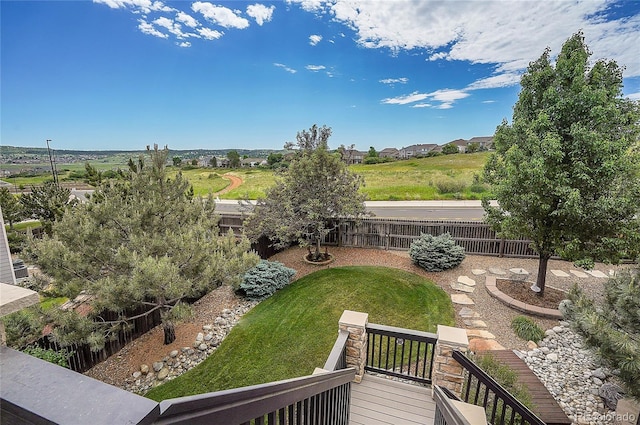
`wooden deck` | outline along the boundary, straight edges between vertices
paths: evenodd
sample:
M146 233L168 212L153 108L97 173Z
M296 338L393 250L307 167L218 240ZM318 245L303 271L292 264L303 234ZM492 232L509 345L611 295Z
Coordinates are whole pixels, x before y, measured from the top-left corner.
M435 409L435 403L431 396L431 388L413 385L365 374L360 384L352 384L351 391L350 425L376 425L380 424L399 425L430 425L434 423Z
M519 377L518 381L527 387L531 395L534 406L532 410L541 420L550 425L563 425L572 423L547 389L530 369L523 360L510 350L497 350L491 352L497 361L509 366L517 373Z

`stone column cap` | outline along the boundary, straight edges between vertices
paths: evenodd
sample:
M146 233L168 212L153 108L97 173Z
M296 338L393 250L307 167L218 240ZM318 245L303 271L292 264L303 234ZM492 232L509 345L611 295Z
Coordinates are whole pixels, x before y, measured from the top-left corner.
M349 326L354 327L365 327L368 322L368 313L357 312L348 310L345 310L339 320L339 325Z
M450 345L454 345L464 347L468 347L469 343L467 334L464 329L442 325L437 325L437 333L438 341Z

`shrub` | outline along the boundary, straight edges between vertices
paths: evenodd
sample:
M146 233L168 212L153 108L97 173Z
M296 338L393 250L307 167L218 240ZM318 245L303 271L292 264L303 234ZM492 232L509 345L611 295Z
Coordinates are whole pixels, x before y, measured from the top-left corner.
M22 350L25 353L37 358L44 360L62 367L68 368L68 359L73 354L64 349L57 351L50 349L45 349L35 345L31 345Z
M545 335L544 330L531 319L525 316L517 316L511 321L511 326L517 336L526 341L531 341L538 342L543 339Z
M243 281L240 285L240 289L245 293L248 298L253 299L263 299L269 297L278 290L289 284L296 271L283 265L281 262L270 262L262 259L256 266L248 271L244 276Z
M413 262L428 271L443 271L458 266L465 257L464 248L457 245L449 233L437 236L427 234L423 234L411 244L409 252L411 258Z
M43 319L39 311L38 307L31 307L17 311L6 316L1 319L4 324L6 332L6 341L7 345L17 349L35 341L41 336L44 325Z
M472 360L484 371L496 381L519 401L530 409L534 407L532 400L532 396L526 386L518 382L518 375L516 371L509 366L499 362L492 354L488 354L476 355L472 356ZM502 401L498 401L498 406L496 409L496 417L493 423L501 423L502 415ZM470 390L470 400L476 396L475 391L477 390L474 385ZM491 419L492 409L486 409L487 419ZM505 420L510 416L507 410Z
M464 182L458 180L452 179L440 179L435 182L435 186L441 194L450 193L456 193L464 191L466 186Z

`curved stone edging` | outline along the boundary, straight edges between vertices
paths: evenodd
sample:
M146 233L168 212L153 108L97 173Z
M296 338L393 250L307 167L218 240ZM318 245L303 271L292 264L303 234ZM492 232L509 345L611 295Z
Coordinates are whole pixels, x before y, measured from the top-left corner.
M485 286L490 296L494 297L507 306L516 310L532 315L547 318L562 320L563 317L559 310L540 307L524 303L524 302L517 300L498 290L496 283L496 276L487 276L486 279Z
M307 258L307 254L305 254L303 258L303 260L307 263L312 265L321 266L326 265L332 263L335 259L335 258L332 254L328 254L330 258L328 260L320 261L320 262L308 260Z

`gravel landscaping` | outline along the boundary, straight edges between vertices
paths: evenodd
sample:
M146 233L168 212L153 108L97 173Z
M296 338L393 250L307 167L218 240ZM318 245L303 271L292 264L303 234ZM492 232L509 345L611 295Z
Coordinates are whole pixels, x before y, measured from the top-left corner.
M444 272L430 273L412 264L407 252L335 247L329 250L335 259L331 264L320 266L309 264L304 261L306 249L292 248L275 255L269 260L279 261L296 270L294 280L320 269L353 265L371 265L397 268L427 277L449 294L459 293L450 286L456 283L461 275L476 281L473 293L466 293L475 303L471 308L478 313L478 318L487 324L486 330L495 336L496 341L506 348L526 351L526 342L519 339L510 328L512 317L523 314L509 308L488 295L484 287L484 280L490 269L503 269L521 268L530 272L527 280L534 281L538 265L536 259L502 258L483 256L467 256L460 266ZM165 358L173 351L193 346L194 340L204 326L213 324L225 309L234 309L244 301L235 295L228 287L222 287L210 293L194 304L194 316L186 322L176 324L176 342L164 346L162 328L158 327L125 347L117 354L86 372L87 375L119 387L129 387L134 373L139 371L142 364L150 365ZM605 279L593 277L581 278L571 273L566 277L559 277L549 272L546 285L567 291L574 283L578 283L589 296L598 298L602 296ZM575 268L569 262L550 260L549 270L558 269L567 272ZM550 329L559 324L557 320L533 318L543 329ZM608 275L611 267L599 264L595 267ZM466 327L462 317L456 314L457 327ZM464 306L454 305L457 314ZM485 269L485 274L475 275L472 270L477 273Z

